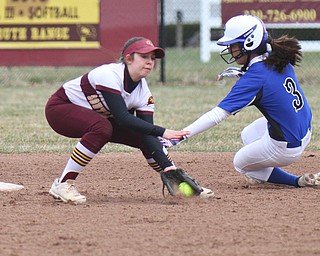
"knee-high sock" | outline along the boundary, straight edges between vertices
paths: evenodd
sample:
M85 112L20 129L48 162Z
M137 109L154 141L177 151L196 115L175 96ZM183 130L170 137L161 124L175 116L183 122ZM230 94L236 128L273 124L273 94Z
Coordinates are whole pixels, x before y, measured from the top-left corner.
M154 153L153 151L152 156L155 158L148 158L147 161L150 167L152 167L155 171L159 172L163 170L167 167L170 166L175 166L175 165L169 153L165 147L162 147L162 151L160 152ZM157 158L157 161L154 159Z
M277 168L274 168L267 182L278 184L282 184L298 187L298 182L299 176L294 175L289 173L285 171L280 168L276 167Z
M85 147L79 142L78 142L76 146L73 151L73 152L68 161L66 166L59 179L59 182L64 182L69 179L75 180L78 175L91 160L96 154L92 152Z

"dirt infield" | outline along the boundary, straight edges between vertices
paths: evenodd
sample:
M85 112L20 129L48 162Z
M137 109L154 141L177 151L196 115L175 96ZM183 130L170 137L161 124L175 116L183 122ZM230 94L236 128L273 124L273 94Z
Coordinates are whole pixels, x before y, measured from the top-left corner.
M0 255L5 256L73 255L156 256L181 255L185 256L232 255L270 255L275 256L320 255L320 235L319 190L309 188L297 189L289 187L272 185L249 185L242 176L234 171L232 165L233 153L191 153L171 152L177 165L185 169L203 185L214 190L217 199L211 200L173 198L163 199L161 192L162 186L160 177L149 168L139 151L131 153L117 153L99 154L79 177L77 183L80 191L87 196L88 203L84 205L72 205L59 202L49 196L48 191L54 178L59 175L69 156L65 154L36 154L0 155L0 181L12 182L25 185L25 189L15 192L0 193L1 202ZM293 173L317 172L320 161L320 152L305 152L301 161L285 169Z

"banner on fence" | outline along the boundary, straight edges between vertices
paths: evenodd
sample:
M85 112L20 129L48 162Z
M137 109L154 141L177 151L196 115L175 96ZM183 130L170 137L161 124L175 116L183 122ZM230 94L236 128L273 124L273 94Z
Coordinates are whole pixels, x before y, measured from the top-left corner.
M99 0L30 0L4 0L0 2L0 47L3 49L54 48L97 48L100 46L99 41L99 19L100 7Z
M320 23L320 0L222 0L222 4L221 8L222 12L222 21L224 25L227 20L234 16L242 14L249 14L257 16L261 19L266 23L270 24L275 23L303 23L301 24L310 23Z
M117 61L121 53L124 44L130 37L141 36L151 39L154 43L158 45L158 0L136 0L132 1L124 0L0 0L0 48L1 52L0 65L9 66L36 66L40 65L59 66L90 66Z

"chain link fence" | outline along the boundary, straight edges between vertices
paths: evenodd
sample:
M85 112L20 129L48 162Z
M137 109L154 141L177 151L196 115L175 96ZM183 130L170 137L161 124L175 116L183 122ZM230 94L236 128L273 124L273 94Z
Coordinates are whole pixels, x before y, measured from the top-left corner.
M201 0L158 0L164 4L164 22L166 57L161 65L157 64L156 68L148 78L149 84L158 84L163 78L167 85L175 84L179 85L202 84L214 85L218 83L215 80L217 74L228 66L220 57L218 52L212 52L209 62L205 63L200 60L200 29L201 11L200 4ZM83 74L88 71L93 67L0 67L0 84L2 85L49 84L49 85L60 84L65 81ZM296 69L298 76L302 84L318 84L320 79L318 75L318 69L320 52L310 51L304 51L304 58L300 67ZM285 28L272 28L268 29L271 34L274 38L286 34L290 36L294 36L300 40L314 40L310 46L313 44L320 44L319 37L318 28L304 28L297 25L297 27ZM216 40L223 35L223 26L215 28L211 32L211 40ZM210 11L212 16L218 16L221 8L212 8ZM161 66L163 69L161 73Z
M164 2L165 6L165 14L164 18L166 26L166 77L167 83L175 83L212 84L216 84L215 78L218 73L228 66L220 57L218 52L212 52L209 63L204 63L200 61L200 42L201 0L168 0ZM307 45L303 47L304 58L300 67L295 69L301 82L305 84L318 84L320 79L317 73L319 62L320 52L312 49L320 49L320 41L319 28L315 26L308 26L304 27L300 24L293 24L289 27L266 26L272 37L275 38L285 35L294 36L300 41L307 42ZM211 40L214 41L223 36L223 25L222 25L211 30ZM219 17L221 14L221 4L210 7L209 10L212 17ZM272 8L272 2L268 5ZM219 1L213 1L215 4ZM253 5L252 9L256 9Z

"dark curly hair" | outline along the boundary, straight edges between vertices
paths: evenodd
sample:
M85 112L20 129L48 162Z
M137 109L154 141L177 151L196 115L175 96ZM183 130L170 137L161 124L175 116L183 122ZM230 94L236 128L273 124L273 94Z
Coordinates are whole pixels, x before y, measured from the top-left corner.
M302 59L301 45L295 37L289 37L286 35L281 36L280 38L274 39L269 35L267 43L271 45L272 50L269 55L265 61L269 68L274 67L275 71L279 73L283 73L284 69L289 63L294 66L298 66Z

